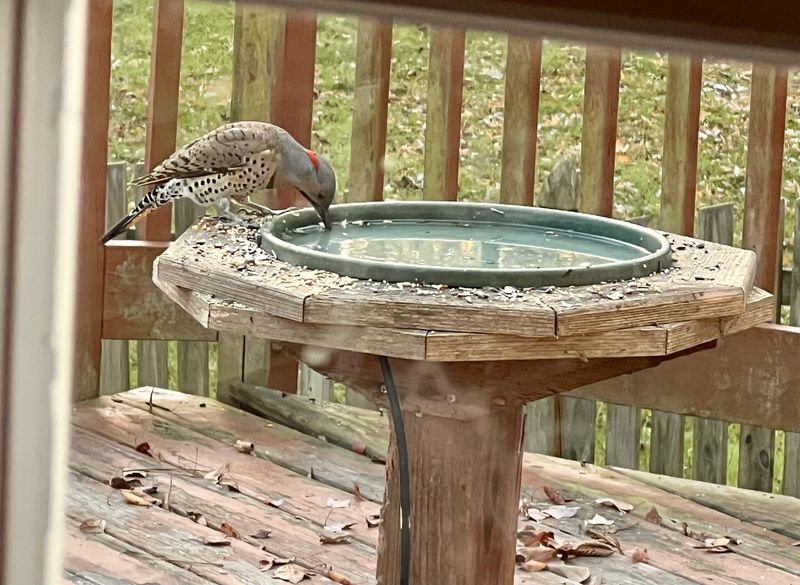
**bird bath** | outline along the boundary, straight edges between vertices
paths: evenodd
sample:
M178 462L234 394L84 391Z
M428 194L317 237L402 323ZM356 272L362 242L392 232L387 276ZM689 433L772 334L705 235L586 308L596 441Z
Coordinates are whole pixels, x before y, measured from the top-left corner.
M579 214L480 204L378 203L334 206L335 231L316 229L314 213L303 210L280 215L261 231L203 218L171 245L154 263L154 282L205 327L282 341L286 351L316 370L387 406L379 355L388 357L400 402L411 465L411 582L444 585L512 585L514 578L524 404L629 372L655 367L664 360L714 343L717 338L771 319L772 296L753 287L755 256L752 252ZM378 584L391 585L399 583L400 543L399 482L396 437L393 432L379 549Z
M474 203L407 202L378 202L332 206L333 229L329 231L322 228L315 213L311 209L282 214L267 224L262 233L262 246L273 251L279 260L359 278L395 282L419 282L463 287L504 286L524 287L581 285L646 276L669 267L671 263L671 250L665 237L654 231L637 225L597 216L540 208Z

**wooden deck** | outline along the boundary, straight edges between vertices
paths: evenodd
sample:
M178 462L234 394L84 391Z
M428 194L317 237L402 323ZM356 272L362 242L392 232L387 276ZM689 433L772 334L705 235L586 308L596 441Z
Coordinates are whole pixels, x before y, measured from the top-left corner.
M275 420L271 421L204 398L160 390L153 391L153 407L147 405L151 389L140 389L79 404L74 409L67 509L66 582L84 585L285 584L291 573L308 575L303 583L373 584L379 528L368 526L367 518L379 513L383 490L384 465L387 419L380 414L265 392L262 410ZM623 552L604 557L569 558L567 564L589 568L592 583L623 584L800 584L800 503L798 499L628 471L610 470L538 455L524 455L522 494L532 508L545 509L552 505L543 487L557 490L579 508L575 517L537 522L520 518L519 527L552 531L557 540L586 540L586 522L596 514L615 521L610 527L589 526L613 533ZM156 505L145 506L127 502L122 491L109 486L110 480L132 469L144 470L143 486L157 486ZM517 583L572 583L552 572L527 572L518 568ZM703 538L727 536L741 540L724 554L697 549ZM604 496L635 506L627 515L595 502ZM309 436L284 424L302 428L310 419L325 439ZM102 534L79 526L87 521L105 521ZM648 562L632 563L634 549L647 549ZM322 544L320 535L335 539L346 534L346 544ZM255 444L252 454L238 451L236 440ZM662 520L660 526L644 518L655 507ZM342 530L337 535L324 527Z

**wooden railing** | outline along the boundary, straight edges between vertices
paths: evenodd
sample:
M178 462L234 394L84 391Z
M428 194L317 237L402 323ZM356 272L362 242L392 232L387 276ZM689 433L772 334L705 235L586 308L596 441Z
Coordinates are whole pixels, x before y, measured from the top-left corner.
M289 391L297 390L298 365L287 361L279 346L257 338L206 331L161 295L151 282L150 265L175 232L180 233L196 218L198 210L185 203L170 209L151 215L135 234L142 241L117 240L104 247L96 245L108 220L117 219L136 194L126 190L126 179L159 161L175 147L183 8L183 0L155 0L146 157L143 168L129 170L123 162L107 165L110 56L111 0L93 0L89 17L90 47L86 87L92 99L86 120L83 153L84 212L81 233L81 279L76 400L129 388L131 363L136 363L137 385L173 385L185 392L207 394L215 376L218 387L243 380ZM267 119L282 125L307 145L311 139L317 16L309 13L266 11L243 4L236 9L232 119ZM800 228L795 227L794 270L781 277L782 223L781 176L788 75L783 67L753 66L743 234L743 246L756 250L760 259L756 285L770 291L783 291L782 302L792 307L792 323L800 325ZM650 223L668 231L696 235L725 243L733 242L734 221L731 204L695 210L702 59L696 56L669 55L660 214ZM348 201L381 200L383 191L393 23L361 18L358 31L349 180L343 191ZM433 27L431 31L425 142L424 199L458 199L458 186L465 31ZM588 46L586 52L581 159L582 211L611 216L614 199L614 173L621 48ZM530 206L534 201L541 39L508 38L500 201ZM589 461L595 460L595 425L599 402L565 395L529 406L528 449ZM605 463L638 468L643 405L606 406ZM739 485L769 491L773 488L775 430L743 424L739 456ZM685 416L656 411L652 412L649 470L683 476ZM694 477L724 483L727 467L727 422L694 419L693 450L704 452L702 465L693 465ZM785 433L784 492L800 495L800 434ZM327 384L305 370L302 384L326 393ZM660 367L643 378L655 388L664 384ZM279 193L273 205L295 204L294 193ZM174 372L169 370L169 340L177 340ZM755 420L750 416L726 410L733 422ZM135 361L129 360L131 339L138 340Z

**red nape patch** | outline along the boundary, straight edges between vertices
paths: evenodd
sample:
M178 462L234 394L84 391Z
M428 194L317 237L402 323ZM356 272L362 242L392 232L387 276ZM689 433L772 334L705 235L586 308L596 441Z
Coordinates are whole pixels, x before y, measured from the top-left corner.
M305 151L315 169L318 169L319 165L319 162L317 154L313 151L308 149L305 149Z

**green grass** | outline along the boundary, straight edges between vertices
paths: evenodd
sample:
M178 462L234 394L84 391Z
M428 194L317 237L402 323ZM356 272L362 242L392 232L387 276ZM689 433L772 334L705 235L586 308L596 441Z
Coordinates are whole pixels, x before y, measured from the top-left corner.
M667 67L666 57L659 53L624 51L621 74L614 215L621 218L658 214ZM750 65L710 60L705 62L702 92L698 172L698 206L730 201L735 204L737 221L741 225L744 195L750 83ZM499 194L506 36L469 30L466 43L462 125L462 158L459 180L460 197L467 200L497 201ZM186 5L181 75L178 144L182 144L228 120L231 91L233 4L188 1ZM428 52L428 28L406 23L395 27L391 74L385 188L386 198L416 199L421 197ZM113 63L111 94L110 158L132 162L143 159L151 35L152 3L135 0L114 0ZM325 15L319 18L316 77L316 98L313 115L313 146L328 156L337 172L343 195L347 190L350 161L350 130L355 77L356 19ZM544 176L561 157L580 154L584 65L584 49L580 46L547 40L543 52L535 189L540 189ZM794 91L800 78L793 73L788 106L783 193L788 200L785 234L790 242L795 200L800 192L800 98ZM735 483L738 427L733 426L729 435L729 481ZM605 410L599 408L598 459L603 461ZM175 343L170 344L171 385L175 386ZM687 425L687 474L691 467L691 425ZM649 442L649 414L644 413L642 442ZM781 455L776 466L776 482L780 482Z

